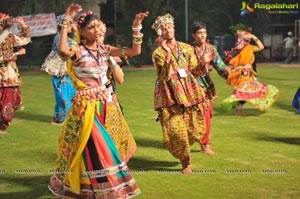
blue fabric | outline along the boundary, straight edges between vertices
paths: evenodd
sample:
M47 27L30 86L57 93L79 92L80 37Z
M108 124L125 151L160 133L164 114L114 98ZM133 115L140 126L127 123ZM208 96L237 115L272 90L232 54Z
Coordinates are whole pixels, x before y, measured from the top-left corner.
M299 107L300 101L299 103L300 97L300 88L298 88L296 92L292 102L292 106L297 109L299 109Z
M55 103L53 119L57 122L64 122L66 116L72 105L71 100L73 97L76 91L72 84L71 79L68 75L60 77L52 76L52 81L54 90L55 98Z

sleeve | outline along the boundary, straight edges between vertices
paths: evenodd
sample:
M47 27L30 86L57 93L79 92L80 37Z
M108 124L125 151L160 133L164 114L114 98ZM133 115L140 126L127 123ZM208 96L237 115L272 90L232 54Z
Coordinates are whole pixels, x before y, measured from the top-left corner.
M82 52L80 46L73 46L72 48L71 46L71 51L74 51L74 54L71 58L71 59L73 63L73 64L78 65L80 61L80 60L82 57Z
M194 53L193 49L190 47L188 50L189 54L188 52L188 59L189 63L188 67L190 71L192 71L197 68L198 63L196 55Z
M160 48L159 48L155 50L152 55L152 61L155 68L156 66L157 71L157 75L159 79L165 80L169 80L170 75L170 70L172 67L172 58L171 61L168 65L165 60L166 60L166 56L162 49Z
M213 53L213 57L214 57L212 61L212 65L216 71L217 71L220 76L226 79L228 75L227 71L225 69L226 66L219 54L215 46L213 46L212 49Z

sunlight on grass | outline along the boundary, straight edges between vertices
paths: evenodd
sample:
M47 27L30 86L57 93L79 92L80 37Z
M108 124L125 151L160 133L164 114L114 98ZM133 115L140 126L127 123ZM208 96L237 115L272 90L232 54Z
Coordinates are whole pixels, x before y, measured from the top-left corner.
M155 70L125 70L125 83L116 87L120 102L122 104L125 117L138 145L137 151L134 157L129 161L128 165L142 190L142 194L136 198L145 199L175 199L220 198L229 199L244 198L248 199L267 198L299 198L300 192L300 155L299 151L300 141L300 117L291 106L291 100L299 84L299 68L282 68L278 66L271 66L265 67L258 65L259 80L274 85L280 89L280 95L278 100L268 111L260 112L249 104L245 105L247 116L243 117L236 117L233 110L226 111L221 110L220 102L231 94L232 86L228 86L214 71L212 74L219 98L214 102L214 116L212 120L212 148L219 153L216 157L211 157L200 152L198 143L192 146L192 167L194 171L193 175L185 176L180 173L180 164L162 145L162 133L160 125L156 120L157 114L153 109L153 95L156 72ZM50 76L42 73L30 73L22 73L24 84L21 88L25 110L16 112L14 120L8 130L9 134L0 138L1 161L0 166L0 199L13 199L17 198L28 199L48 199L53 198L47 189L47 185L54 165L55 156L61 127L50 125L54 103L54 99ZM20 174L21 170L27 174Z

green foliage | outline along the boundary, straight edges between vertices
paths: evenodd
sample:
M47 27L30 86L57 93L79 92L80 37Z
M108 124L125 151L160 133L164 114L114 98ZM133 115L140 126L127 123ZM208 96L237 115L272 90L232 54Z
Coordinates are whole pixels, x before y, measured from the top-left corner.
M234 36L235 34L236 36L236 31L239 30L245 30L246 26L246 25L242 23L238 23L236 24L229 27L229 28Z

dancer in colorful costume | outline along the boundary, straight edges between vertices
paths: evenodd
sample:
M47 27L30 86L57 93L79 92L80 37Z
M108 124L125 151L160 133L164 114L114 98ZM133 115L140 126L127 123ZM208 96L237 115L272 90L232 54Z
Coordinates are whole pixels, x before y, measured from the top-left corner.
M72 84L71 79L68 74L67 69L67 57L60 56L58 49L59 41L61 36L60 33L62 23L65 18L65 14L57 18L58 29L59 33L55 37L53 42L51 51L45 60L41 67L41 70L46 72L52 76L52 84L54 89L55 101L54 112L51 124L61 124L63 123L70 108L72 104L71 100L74 95L76 91ZM67 42L69 47L76 46L77 42L73 39L76 29L76 24L70 19L67 25L68 33Z
M87 11L79 17L77 22L80 33L85 42L76 47L68 48L67 41L67 25L69 22L69 18L73 19L82 9L79 4L71 4L66 11L66 17L62 24L61 37L59 45L59 50L62 54L71 58L72 62L68 67L68 72L77 91L73 99L73 103L65 121L59 141L59 148L57 154L56 165L57 169L55 173L51 178L49 186L50 191L58 197L69 198L91 198L104 199L131 198L139 194L140 190L136 182L129 172L126 163L121 160L116 147L108 132L104 127L104 111L109 95L106 89L105 84L107 80L106 75L106 71L108 67L108 59L109 55L116 56L121 56L126 53L130 56L134 56L141 53L142 35L140 32L141 28L141 23L148 13L138 13L133 22L133 47L124 49L116 47L97 44L98 38L104 34L101 28L102 25L97 18L93 15L91 11ZM113 72L120 69L116 64L111 66Z
M175 158L179 159L182 165L182 174L191 174L192 170L190 166L191 162L191 155L190 146L195 142L201 143L201 139L205 133L205 123L203 113L203 108L202 103L204 99L204 92L193 75L189 71L197 67L197 60L192 47L188 44L176 41L175 37L174 22L174 18L169 14L162 16L158 16L152 27L157 33L161 42L159 47L155 49L152 55L152 59L157 71L157 79L155 84L154 99L154 109L158 112L159 118L163 133L163 144Z
M214 84L209 74L213 67L217 71L220 76L226 79L228 74L228 72L225 67L225 65L218 52L216 47L207 42L207 31L206 24L202 22L196 21L192 23L192 37L194 38L194 42L191 44L194 49L194 52L197 58L198 62L198 66L192 70L193 75L195 76L197 80L200 85L204 90L205 94L204 108L204 112L206 127L206 133L202 140L201 145L201 151L209 155L217 155L210 147L211 143L211 134L210 129L211 123L211 119L213 115L213 110L212 103L217 97L217 96Z
M278 89L272 85L267 85L257 80L255 71L253 71L251 64L255 61L254 52L260 51L264 49L264 47L260 40L254 35L244 31L240 30L237 31L238 39L235 47L230 51L225 52L226 56L226 59L232 67L232 69L227 79L227 83L235 86L231 96L222 102L222 106L237 104L236 110L236 114L240 116L246 115L242 110L243 105L248 102L257 107L260 111L264 111L267 109L277 100L279 93ZM257 45L249 45L252 39Z
M19 52L14 53L15 47L22 46L27 44L31 41L30 34L30 30L21 17L17 17L14 19L9 15L4 13L0 13L0 84L0 111L1 109L0 117L0 134L7 134L6 130L10 124L14 116L14 111L20 108L22 103L22 99L20 91L20 87L22 84L22 80L17 67L16 62L17 57L22 50ZM21 25L21 35L16 35L11 32L11 27L13 23L13 20Z
M122 161L127 162L134 154L137 148L136 143L129 128L122 111L121 106L118 100L116 92L116 84L123 84L124 80L124 74L121 68L119 68L122 61L119 57L115 57L109 56L109 65L112 67L108 67L107 72L107 82L105 83L107 91L109 95L104 112L105 118L105 128L109 133L113 140L117 148ZM104 37L106 30L106 25L100 20L102 31L104 35L99 37L99 44L103 45L104 41ZM113 67L118 67L118 70L113 70L112 71Z

